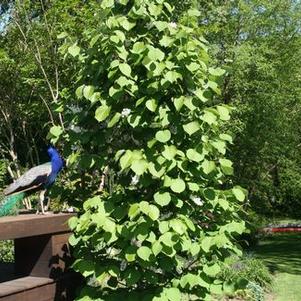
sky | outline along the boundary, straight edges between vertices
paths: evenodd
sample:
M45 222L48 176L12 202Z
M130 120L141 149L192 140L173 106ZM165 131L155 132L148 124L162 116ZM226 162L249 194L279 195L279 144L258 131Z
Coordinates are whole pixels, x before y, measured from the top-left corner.
M11 9L8 10L8 11L0 15L0 32L1 34L4 30L9 20L9 16L10 16Z

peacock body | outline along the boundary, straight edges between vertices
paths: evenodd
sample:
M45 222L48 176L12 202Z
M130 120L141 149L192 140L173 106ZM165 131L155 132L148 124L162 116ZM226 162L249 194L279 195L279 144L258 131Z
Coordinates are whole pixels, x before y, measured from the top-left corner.
M4 191L5 198L3 200L0 206L0 217L3 216L10 215L18 205L23 199L25 197L37 191L41 191L40 196L40 202L42 213L44 213L44 208L43 203L46 190L50 188L64 165L64 162L57 150L53 147L49 147L47 151L51 161L46 163L32 168L25 173L14 182L7 187Z

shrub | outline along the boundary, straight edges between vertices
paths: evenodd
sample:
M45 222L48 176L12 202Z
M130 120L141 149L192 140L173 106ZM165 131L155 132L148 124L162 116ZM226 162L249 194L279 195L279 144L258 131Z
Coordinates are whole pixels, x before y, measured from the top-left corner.
M240 283L244 283L246 288L249 283L254 283L264 288L269 287L272 281L272 276L267 268L261 260L247 256L241 259L236 256L231 256L226 262L223 266L220 276L223 280L232 283L236 283L238 289ZM247 282L241 280L247 280Z
M14 262L14 252L13 241L0 241L0 262Z
M53 142L61 140L65 145L65 152L70 152L68 164L73 170L73 183L85 188L90 197L85 200L80 216L70 219L69 224L74 233L69 240L74 249L75 262L73 268L84 276L87 284L77 300L137 300L163 300L180 301L183 295L193 295L202 300L210 299L210 294L223 292L223 282L216 279L224 259L232 252L241 253L233 238L244 231L244 224L238 213L246 194L239 186L231 187L226 178L233 173L232 164L225 156L228 143L232 143L232 138L225 130L224 123L230 119L230 107L219 103L216 95L220 94L218 83L224 71L210 65L206 42L199 34L196 18L200 13L195 9L190 9L184 14L189 17L175 23L171 1L155 0L148 1L102 0L103 13L98 18L99 28L86 32L86 38L75 42L65 34L60 36L66 40L61 49L68 60L71 56L78 60L79 67L75 102L71 89L66 89L60 108L64 114L67 125L65 131L57 125L51 129L50 136ZM101 171L109 170L115 177L114 183L104 193L101 188Z

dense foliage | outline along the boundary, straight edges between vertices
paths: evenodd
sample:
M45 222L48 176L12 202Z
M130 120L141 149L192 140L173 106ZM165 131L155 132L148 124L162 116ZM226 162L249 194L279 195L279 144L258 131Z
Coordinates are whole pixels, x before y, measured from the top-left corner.
M230 127L235 136L235 143L231 149L231 157L234 163L235 173L235 181L248 188L251 205L258 213L270 215L275 213L300 215L300 199L299 195L301 179L300 166L300 87L299 83L300 75L300 56L301 42L300 35L301 5L299 1L290 0L262 1L234 0L236 1L201 1L202 13L202 21L209 25L204 28L206 37L214 46L210 49L219 63L228 71L223 83L222 92L223 102L234 104L236 108L235 121Z
M235 144L230 147L230 155L236 171L234 181L246 187L250 193L249 197L251 204L259 213L276 214L285 212L297 215L300 211L300 145L299 133L300 105L299 73L300 67L300 3L292 0L262 1L253 0L217 1L176 1L176 9L172 14L172 21L176 21L191 2L199 3L198 29L210 43L209 50L217 65L222 66L228 71L221 87L221 102L235 104L234 120L231 124L231 130L235 137ZM25 166L33 166L47 159L42 154L45 150L45 137L48 130L53 124L63 125L64 117L58 104L61 95L65 97L64 87L70 88L76 80L77 67L68 59L64 61L58 51L59 42L56 37L63 32L71 34L75 41L97 26L101 9L98 1L67 0L39 1L1 1L0 14L1 21L0 52L1 70L0 93L1 110L0 119L0 156L9 162L8 172L5 176L5 182L18 176ZM82 175L80 181L72 174L63 182L70 198L77 200L79 207L84 192L86 174ZM80 193L74 193L74 184Z
M181 300L181 294L195 295L205 300L213 293L220 293L224 283L215 279L220 269L220 263L232 252L241 253L233 243L234 235L242 233L244 226L237 213L245 195L241 188L229 186L225 177L232 174L232 162L225 158L226 147L233 140L224 130L224 123L230 119L230 107L218 103L215 95L220 93L217 83L224 70L210 66L207 43L197 32L197 10L191 9L185 13L184 21L175 23L172 18L173 8L167 1L121 1L119 5L111 1L103 1L99 25L95 30L87 31L83 38L76 42L64 33L59 36L66 41L61 48L68 61L72 57L79 61L79 68L76 92L71 88L64 91L65 98L60 102L65 119L65 132L58 124L50 129L53 141L64 141L65 149L71 152L68 159L69 166L74 168L79 178L86 174L85 184L89 186L91 197L83 203L83 214L69 221L74 234L70 239L76 259L73 267L87 279L87 285L78 300L111 299L115 300L126 294L130 301L141 292L145 299L156 300ZM114 173L115 179L110 191L101 193L100 184L100 170Z
M204 294L221 289L221 284L212 282L201 270L204 266L185 266L197 255L202 265L212 268L215 274L226 251L215 246L224 244L232 231L241 232L242 228L232 220L239 220L235 213L238 209L237 201L243 201L243 195L239 188L231 188L239 183L249 191L248 199L244 200L245 209L250 208L260 214L281 214L300 215L301 206L300 133L300 29L301 3L293 0L175 1L141 1L142 8L132 8L134 1L121 0L85 1L81 0L17 1L5 0L0 6L0 188L15 179L24 169L47 160L45 153L46 135L59 147L68 161L68 169L51 192L51 198L56 200L55 208L60 208L63 202L68 202L85 214L70 223L76 232L73 241L79 260L74 267L81 271L86 268L91 272L85 273L90 285L103 285L112 288L112 281L120 281L119 286L151 289L153 277L157 277L167 287L171 284L183 291L191 293L198 284L205 285L199 292ZM99 270L103 258L109 259L110 265ZM117 252L125 245L131 245L129 251ZM92 256L97 257L97 265L90 266ZM161 266L161 258L167 258L168 266ZM98 228L100 237L91 233ZM196 9L186 12L192 3ZM179 239L183 243L176 243L171 237ZM148 262L157 267L151 271ZM230 111L234 117L229 122ZM225 158L226 148L229 155Z

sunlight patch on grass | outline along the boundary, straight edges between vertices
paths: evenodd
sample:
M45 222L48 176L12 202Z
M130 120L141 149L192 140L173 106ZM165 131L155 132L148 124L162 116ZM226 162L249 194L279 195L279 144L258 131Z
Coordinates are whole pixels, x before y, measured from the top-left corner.
M295 275L287 273L280 273L276 275L275 281L273 286L273 290L276 297L275 296L275 301L300 301L301 299L301 275Z

